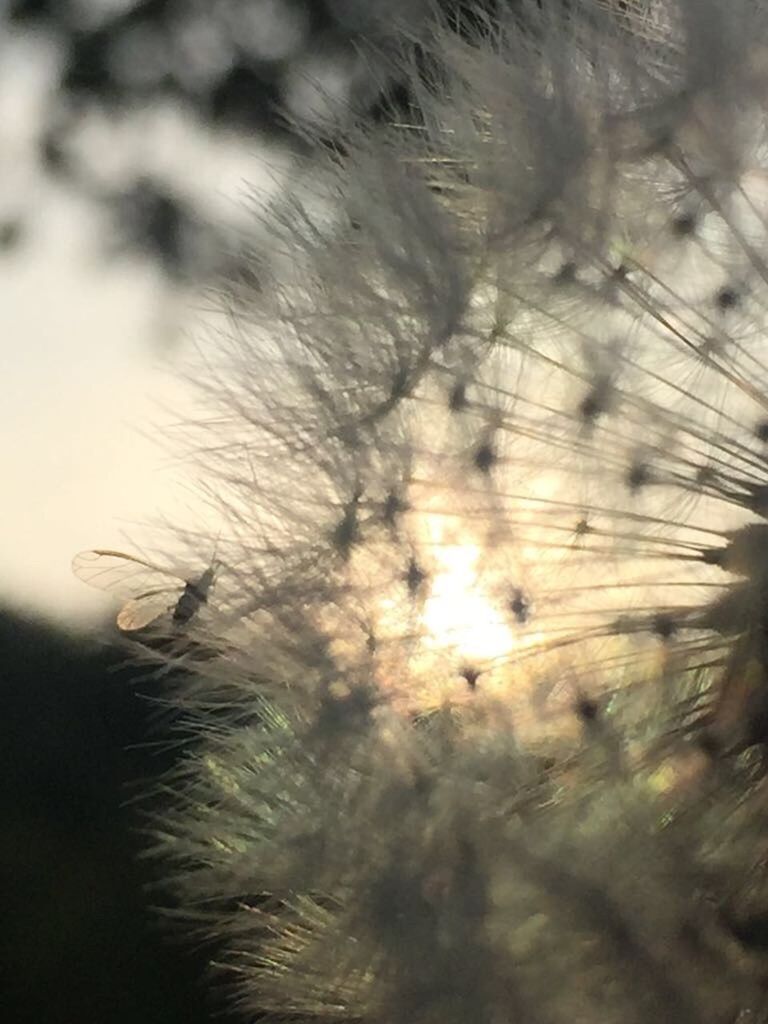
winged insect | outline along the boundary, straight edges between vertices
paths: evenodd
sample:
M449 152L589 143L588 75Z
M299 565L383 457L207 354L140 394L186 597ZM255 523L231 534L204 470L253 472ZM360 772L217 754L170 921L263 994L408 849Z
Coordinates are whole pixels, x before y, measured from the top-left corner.
M75 575L89 585L107 591L112 591L125 600L116 617L116 624L123 632L133 632L143 629L169 613L175 627L182 627L189 623L207 601L218 567L216 560L198 576L187 578L168 568L159 566L137 556L111 549L93 549L80 552L73 557L72 567Z

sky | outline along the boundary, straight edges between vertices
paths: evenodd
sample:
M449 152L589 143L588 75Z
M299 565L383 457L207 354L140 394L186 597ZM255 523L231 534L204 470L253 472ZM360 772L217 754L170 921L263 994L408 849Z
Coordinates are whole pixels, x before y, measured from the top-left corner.
M208 298L200 294L170 290L160 271L147 262L105 259L105 225L93 204L42 175L33 156L42 114L57 74L58 53L47 40L5 36L0 44L0 218L22 214L29 227L23 245L0 257L0 372L6 390L0 414L0 478L3 482L0 539L0 602L65 622L81 622L109 607L109 600L73 577L70 562L77 550L95 547L126 548L158 516L177 517L189 506L186 476L174 462L163 427L189 402L176 371L206 326ZM133 159L173 182L211 211L238 225L250 215L249 196L278 189L286 155L233 136L213 144L210 135L171 106L119 123L93 117L86 126L87 145L103 156L103 178L118 178Z

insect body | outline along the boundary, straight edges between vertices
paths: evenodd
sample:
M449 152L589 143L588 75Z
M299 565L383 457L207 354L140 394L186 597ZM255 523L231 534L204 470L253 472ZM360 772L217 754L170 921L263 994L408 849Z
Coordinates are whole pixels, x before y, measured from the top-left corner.
M185 625L197 612L202 604L207 603L209 591L213 583L216 571L215 566L211 566L202 573L200 577L186 582L184 588L175 605L172 616L173 622L179 625Z
M108 549L93 549L78 553L71 564L75 575L90 585L105 590L113 590L119 595L127 598L116 618L117 625L123 632L132 632L145 628L170 612L174 626L183 627L196 615L202 605L207 603L209 593L214 581L218 566L215 562L198 577L187 579L173 571L126 553Z

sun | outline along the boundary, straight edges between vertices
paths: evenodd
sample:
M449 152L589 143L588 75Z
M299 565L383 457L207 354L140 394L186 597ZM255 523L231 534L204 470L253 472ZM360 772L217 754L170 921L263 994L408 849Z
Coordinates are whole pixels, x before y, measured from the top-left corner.
M455 539L445 540L443 522L429 516L426 526L431 537L434 565L429 594L425 600L421 616L424 644L429 648L455 651L458 658L468 661L492 662L507 656L515 645L515 638L508 622L484 591L478 568L481 554L480 548L475 544Z

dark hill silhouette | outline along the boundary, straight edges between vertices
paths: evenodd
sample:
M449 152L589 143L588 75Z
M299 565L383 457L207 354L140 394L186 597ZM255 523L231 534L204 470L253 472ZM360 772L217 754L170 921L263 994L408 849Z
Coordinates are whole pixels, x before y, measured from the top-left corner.
M5 611L0 614L0 805L3 825L0 835L0 903L3 925L0 941L4 1018L15 1023L45 1021L50 1024L201 1024L214 1018L224 1020L205 973L209 951L186 948L181 934L171 941L150 906L151 869L135 856L141 850L140 820L129 801L142 783L161 772L175 755L150 747L152 706L138 692L122 651L68 636L47 625Z

